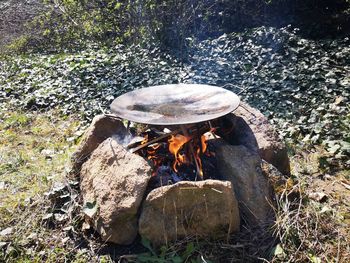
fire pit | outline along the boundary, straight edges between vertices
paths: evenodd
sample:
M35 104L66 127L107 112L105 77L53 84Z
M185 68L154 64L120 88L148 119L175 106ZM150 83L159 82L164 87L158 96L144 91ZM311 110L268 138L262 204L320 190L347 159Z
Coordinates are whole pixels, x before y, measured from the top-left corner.
M288 172L289 164L286 148L266 119L260 112L241 102L235 94L222 88L206 85L179 84L150 87L127 93L115 99L111 105L111 109L114 115L104 115L96 116L83 138L79 147L73 156L73 171L80 176L81 193L86 207L93 210L86 214L86 219L101 236L103 240L120 244L131 244L138 234L159 245L189 236L212 238L227 236L240 230L240 221L247 225L254 225L263 223L270 218L271 208L271 189L268 182L271 173L278 174L278 170L270 164L274 164L281 172ZM261 158L266 159L265 165Z
M208 137L216 137L215 132L217 128L213 126L211 121L234 111L239 105L240 101L237 95L220 87L194 84L175 84L171 85L154 86L127 93L115 99L111 105L112 112L125 120L151 125L151 129L141 134L143 138L137 137L128 144L127 148L151 161L153 168L154 181L158 181L158 185L164 185L184 180L197 181L197 180L214 178L216 168L214 158L209 157L214 156L207 144Z

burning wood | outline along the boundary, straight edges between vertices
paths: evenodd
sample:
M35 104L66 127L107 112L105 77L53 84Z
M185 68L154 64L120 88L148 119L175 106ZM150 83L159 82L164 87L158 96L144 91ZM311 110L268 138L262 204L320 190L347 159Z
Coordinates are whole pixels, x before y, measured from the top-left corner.
M207 144L207 139L203 134L209 131L215 132L211 122L237 109L240 103L239 97L235 94L223 88L208 85L190 84L175 84L171 85L155 86L141 89L129 92L120 96L113 101L111 105L111 110L119 117L126 120L149 125L152 125L152 129L145 133L141 134L144 140L130 143L127 148L133 153L137 153L149 161L152 165L154 169L153 175L168 178L172 183L181 180L198 180L211 178L211 172L206 174L206 169L212 169L216 164L210 159L215 159ZM157 130L160 126L177 127L169 132L161 133ZM203 159L207 160L203 164Z
M206 123L199 125L183 125L179 128L161 135L159 131L154 128L142 133L138 140L134 141L127 146L131 152L136 152L147 160L152 164L154 177L157 185L165 185L184 180L200 180L204 178L211 178L210 174L215 166L214 162L209 160L214 158L214 154L209 149L207 144L208 132L212 133L216 130ZM210 173L203 170L203 159L207 162L205 170L210 170Z
M138 151L145 147L147 147L152 144L162 140L170 136L179 132L180 131L179 129L174 131L173 131L169 133L166 133L149 141L145 140L145 138L142 140L138 142L134 143L130 143L127 147L127 148L132 150L129 150L133 153ZM138 143L141 144L136 147L135 147ZM146 135L148 136L148 134ZM148 139L148 137L146 138ZM134 147L136 148L133 148Z

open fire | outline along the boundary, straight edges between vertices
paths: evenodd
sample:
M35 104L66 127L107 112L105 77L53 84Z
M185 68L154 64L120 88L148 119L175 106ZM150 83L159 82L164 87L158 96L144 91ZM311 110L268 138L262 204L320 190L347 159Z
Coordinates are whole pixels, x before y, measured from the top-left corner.
M208 144L208 138L214 136L215 129L210 127L209 122L195 125L181 125L179 129L175 129L171 131L167 128L161 131L154 127L140 134L142 139L135 143L129 144L132 152L136 152L149 161L153 169L153 176L157 186L172 184L184 180L193 181L213 178L213 176L218 177L216 173L215 153Z
M207 179L220 179L217 173L215 156L207 140L209 135L214 136L215 131L212 127L211 123L235 110L239 105L240 101L237 95L223 88L208 85L194 84L170 84L168 85L154 86L132 91L122 95L115 99L111 105L112 112L121 118L131 122L147 124L152 128L145 132L137 135L140 140L129 143L128 147L131 152L139 154L150 162L153 168L153 179L158 180L158 185L165 185L184 180L193 181ZM170 129L164 129L160 127L167 127Z
M271 207L271 188L268 181L269 176L276 173L274 167L262 161L258 153L257 134L268 152L264 155L281 163L280 152L281 148L278 141L269 137L277 137L262 114L254 110L239 111L236 115L228 114L239 106L239 99L223 89L199 85L186 84L157 87L151 87L125 94L115 99L111 108L117 116L106 114L95 119L74 158L76 162L74 171L80 171L81 186L84 203L95 202L99 205L98 213L89 219L104 240L124 245L133 242L138 233L155 244L161 244L191 236L214 238L240 230L240 214L245 223L255 225L270 221ZM260 169L261 165L267 166L267 172ZM93 152L88 152L93 147Z

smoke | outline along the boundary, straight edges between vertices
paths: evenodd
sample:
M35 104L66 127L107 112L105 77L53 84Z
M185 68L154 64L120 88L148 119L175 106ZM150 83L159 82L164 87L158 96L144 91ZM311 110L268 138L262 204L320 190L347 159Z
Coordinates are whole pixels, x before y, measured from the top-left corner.
M129 133L127 133L123 135L116 134L112 135L112 139L116 141L120 146L121 144L124 148L128 148L127 147L133 139L135 137Z

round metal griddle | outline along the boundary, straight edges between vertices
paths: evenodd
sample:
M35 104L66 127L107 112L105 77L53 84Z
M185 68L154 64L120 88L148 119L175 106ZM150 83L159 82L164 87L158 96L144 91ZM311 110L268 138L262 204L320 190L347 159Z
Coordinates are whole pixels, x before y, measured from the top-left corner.
M129 92L118 97L112 102L111 107L112 112L121 118L135 122L146 124L159 125L177 125L195 123L211 120L227 114L233 111L239 106L240 100L238 96L232 92L216 86L193 84L172 84L168 85L153 86Z

